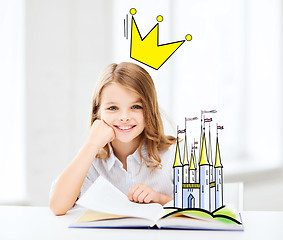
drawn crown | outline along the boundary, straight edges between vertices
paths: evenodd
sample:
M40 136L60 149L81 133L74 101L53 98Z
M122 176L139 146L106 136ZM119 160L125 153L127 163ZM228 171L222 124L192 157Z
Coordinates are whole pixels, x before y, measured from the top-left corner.
M159 45L159 23L157 23L149 33L143 38L142 38L139 30L135 21L134 16L132 16L131 42L131 50L130 57L155 69L158 70L168 59L185 41L185 40L174 42ZM160 22L164 19L160 14L157 18L157 21ZM136 14L136 9L131 9L130 12L132 15ZM186 40L189 41L192 39L191 35L187 35Z

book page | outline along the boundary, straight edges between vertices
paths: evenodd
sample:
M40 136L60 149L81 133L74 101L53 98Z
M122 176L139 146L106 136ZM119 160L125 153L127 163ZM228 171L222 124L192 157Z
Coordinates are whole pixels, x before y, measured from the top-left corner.
M104 213L91 210L87 210L77 221L78 222L85 222L96 221L109 219L113 220L114 219L119 219L124 218L129 216L118 215L105 213Z
M143 218L151 220L155 222L164 215L167 214L166 213L162 206L156 203L142 204L131 202L125 194L111 184L111 183L101 176L100 176L87 191L77 202L77 204L84 207L92 210L106 213L111 214L127 216Z

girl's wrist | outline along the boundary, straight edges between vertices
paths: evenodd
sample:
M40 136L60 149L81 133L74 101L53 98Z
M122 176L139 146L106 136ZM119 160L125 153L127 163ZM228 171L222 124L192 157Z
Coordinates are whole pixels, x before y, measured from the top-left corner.
M96 146L98 145L92 142L88 141L87 141L83 147L84 149L93 153L97 154L98 150L99 152L100 147L98 146Z
M93 161L97 154L99 150L99 148L95 145L88 142L86 142L80 150L78 154L79 158L78 158L80 162L85 162L88 166Z
M166 195L159 193L159 203L162 205L164 205L174 199Z

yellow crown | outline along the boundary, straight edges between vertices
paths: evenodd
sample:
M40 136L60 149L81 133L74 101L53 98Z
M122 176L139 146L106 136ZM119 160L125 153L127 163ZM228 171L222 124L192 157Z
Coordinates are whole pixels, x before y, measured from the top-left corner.
M138 28L135 20L133 16L132 17L131 41L130 57L157 70L169 59L169 57L186 41L184 40L170 43L159 45L159 23L157 23L149 33L143 38L142 38ZM132 8L129 12L133 15L136 14L136 9ZM160 14L157 18L157 21L160 22L164 19ZM192 35L187 35L185 40L190 41L192 39Z

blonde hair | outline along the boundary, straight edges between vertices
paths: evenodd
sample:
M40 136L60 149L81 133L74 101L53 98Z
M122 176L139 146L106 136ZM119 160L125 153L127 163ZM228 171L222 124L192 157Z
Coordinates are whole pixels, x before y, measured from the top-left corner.
M120 84L126 88L138 94L141 100L143 108L145 123L145 128L142 134L140 143L138 149L140 156L147 166L154 168L162 166L159 151L163 151L169 148L169 146L176 142L176 138L171 136L165 136L163 125L158 105L157 96L153 80L147 71L138 65L130 62L123 62L119 64L113 63L107 66L102 73L98 81L93 95L91 112L90 127L91 127L94 121L99 118L99 110L101 102L101 97L103 89L110 84L115 82ZM110 156L110 150L108 144L102 149L100 150L96 157L104 159ZM147 150L147 155L146 157L142 155L141 150L144 143Z

